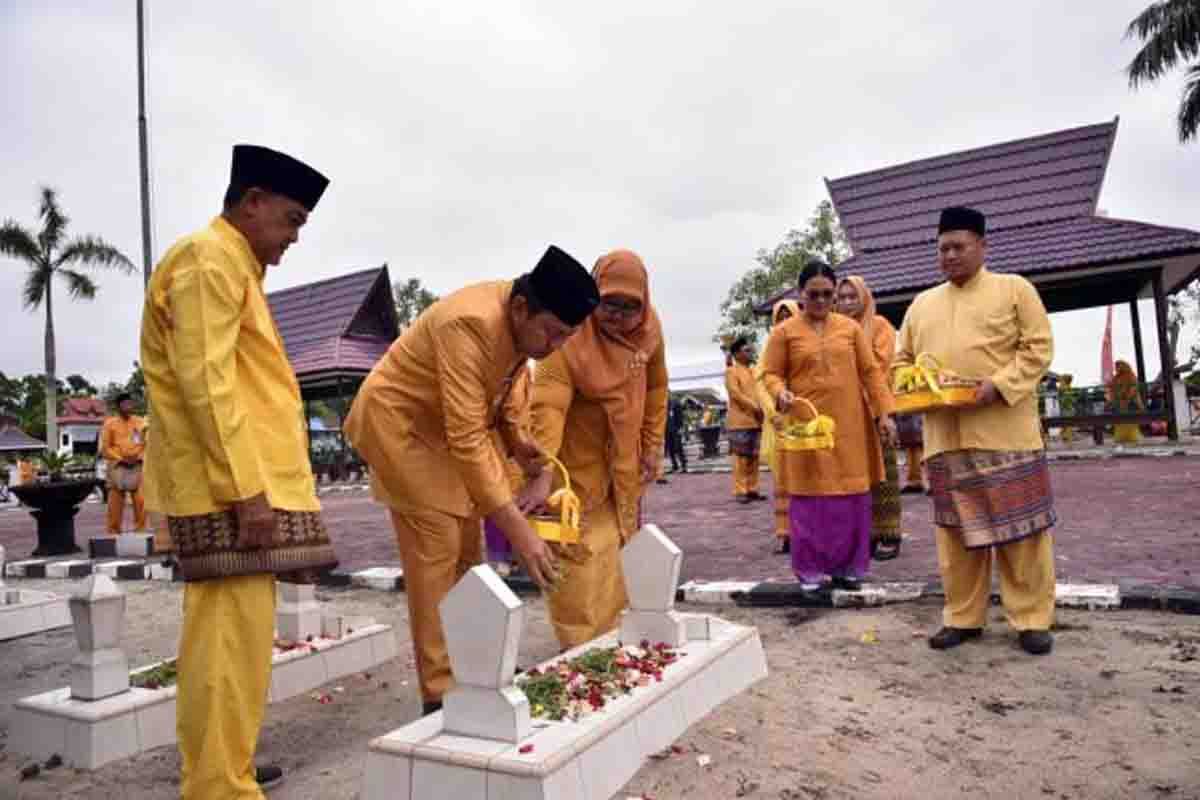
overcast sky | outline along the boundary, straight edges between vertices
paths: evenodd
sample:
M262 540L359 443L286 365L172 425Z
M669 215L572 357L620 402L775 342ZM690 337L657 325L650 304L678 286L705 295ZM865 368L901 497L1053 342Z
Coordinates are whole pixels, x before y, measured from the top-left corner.
M670 362L682 364L711 358L719 302L759 249L773 246L826 196L823 179L1068 127L1122 118L1100 205L1113 216L1200 229L1200 145L1180 146L1173 127L1181 74L1133 95L1121 73L1135 49L1121 33L1147 0L975 3L623 2L368 2L308 3L231 0L185 3L146 0L155 256L215 215L228 177L230 146L241 141L270 145L304 159L331 177L333 183L284 264L268 273L269 291L387 262L395 279L415 276L439 294L477 280L514 276L529 268L549 242L557 243L589 265L608 248L630 247L644 256L667 333ZM0 215L33 226L37 186L46 182L58 188L74 232L102 234L140 265L134 3L7 0L0 5L0 66L4 75ZM60 289L56 309L59 374L82 372L96 381L127 377L137 351L142 279L105 275L95 303L69 302ZM21 308L22 266L0 259L0 370L10 375L41 370L43 316ZM1055 316L1056 370L1076 373L1077 384L1097 380L1104 311L1099 309ZM1119 307L1115 319L1115 355L1133 358L1127 307ZM1158 363L1151 306L1142 304L1148 363Z

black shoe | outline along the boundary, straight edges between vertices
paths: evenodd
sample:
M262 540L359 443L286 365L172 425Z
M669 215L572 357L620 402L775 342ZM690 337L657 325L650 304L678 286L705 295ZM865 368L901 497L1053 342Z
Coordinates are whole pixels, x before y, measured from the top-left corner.
M735 498L739 504L748 504L751 502L751 498L747 495L737 495Z
M905 486L900 490L900 494L921 494L925 493L924 488L919 485L911 484Z
M443 704L441 701L424 701L422 707L422 716L427 716L442 710Z
M857 579L843 576L833 576L831 580L833 587L847 591L860 591L862 587L861 581Z
M1021 648L1031 655L1044 655L1050 653L1053 647L1053 636L1046 630L1025 630L1019 632L1019 641Z
M778 538L777 546L774 551L775 555L789 554L791 551L790 542L790 538Z
M969 640L980 638L982 634L982 628L956 628L947 626L941 629L929 639L930 648L937 650L945 650L954 648Z
M756 501L760 501L767 500L768 498L756 491L751 491L747 495L750 499Z
M269 766L257 767L255 773L256 780L259 786L260 790L265 791L272 789L282 783L284 779L284 772L279 766Z
M664 485L669 484L669 481L665 478L657 478L656 483L660 485Z

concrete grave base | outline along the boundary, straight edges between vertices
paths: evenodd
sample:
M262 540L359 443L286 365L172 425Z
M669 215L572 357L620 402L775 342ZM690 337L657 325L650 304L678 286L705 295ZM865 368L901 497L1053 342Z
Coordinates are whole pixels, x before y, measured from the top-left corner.
M72 625L66 598L49 592L11 588L0 584L0 641Z
M90 770L176 741L176 686L157 689L132 688L120 694L91 702L73 699L69 688L58 689L21 699L16 703L7 743L8 752L43 761L58 753L69 766ZM274 654L268 702L278 702L312 690L327 682L370 669L397 656L397 644L390 625L367 624L338 639L315 639L309 646ZM64 625L71 623L63 600ZM134 674L154 668L155 664L136 670Z
M689 640L680 648L681 658L663 671L663 680L640 688L576 722L534 719L531 733L515 743L445 733L442 712L427 716L369 743L363 800L561 800L607 800L632 778L647 757L666 748L692 725L766 675L766 660L757 631L706 615L682 615ZM563 658L575 657L592 648L618 644L615 631L538 666L543 668Z

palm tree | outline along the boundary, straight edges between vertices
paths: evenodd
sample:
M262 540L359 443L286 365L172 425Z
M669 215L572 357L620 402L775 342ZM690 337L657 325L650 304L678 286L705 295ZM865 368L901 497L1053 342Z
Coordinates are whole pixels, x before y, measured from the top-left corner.
M37 234L10 219L0 224L0 253L25 262L28 268L23 294L24 307L32 311L45 303L45 341L44 345L46 400L46 433L48 450L57 451L58 436L56 422L57 408L56 349L53 316L52 280L56 275L66 281L68 292L72 298L93 300L98 289L91 277L75 268L115 268L126 273L133 272L134 266L118 249L95 236L66 239L66 231L69 221L59 207L55 190L44 186L40 192L39 216L42 226Z
M1182 96L1177 116L1178 133L1181 142L1187 142L1195 138L1200 130L1200 30L1200 0L1161 0L1149 6L1130 23L1124 38L1137 38L1144 43L1126 69L1130 87L1135 89L1144 83L1152 83L1183 61L1196 60L1186 67Z

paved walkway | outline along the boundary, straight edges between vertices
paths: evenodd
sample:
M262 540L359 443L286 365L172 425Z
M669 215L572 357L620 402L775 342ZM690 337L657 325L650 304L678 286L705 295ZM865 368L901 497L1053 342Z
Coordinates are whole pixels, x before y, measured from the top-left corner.
M1200 587L1200 456L1156 458L1123 458L1055 462L1051 468L1060 519L1056 550L1059 580L1113 581L1127 578L1136 582ZM685 549L683 580L703 580L789 578L788 558L770 554L773 543L770 501L741 506L732 500L730 475L720 473L672 476L670 484L651 488L645 514ZM345 570L399 563L385 511L360 490L323 496L326 518ZM935 578L938 573L927 497L907 495L903 497L906 539L901 558L874 566L875 576L894 580ZM0 510L0 541L11 560L25 557L33 550L34 522L24 510ZM87 503L77 519L77 539L82 544L103 531L103 506ZM770 491L770 477L764 474L763 491Z

